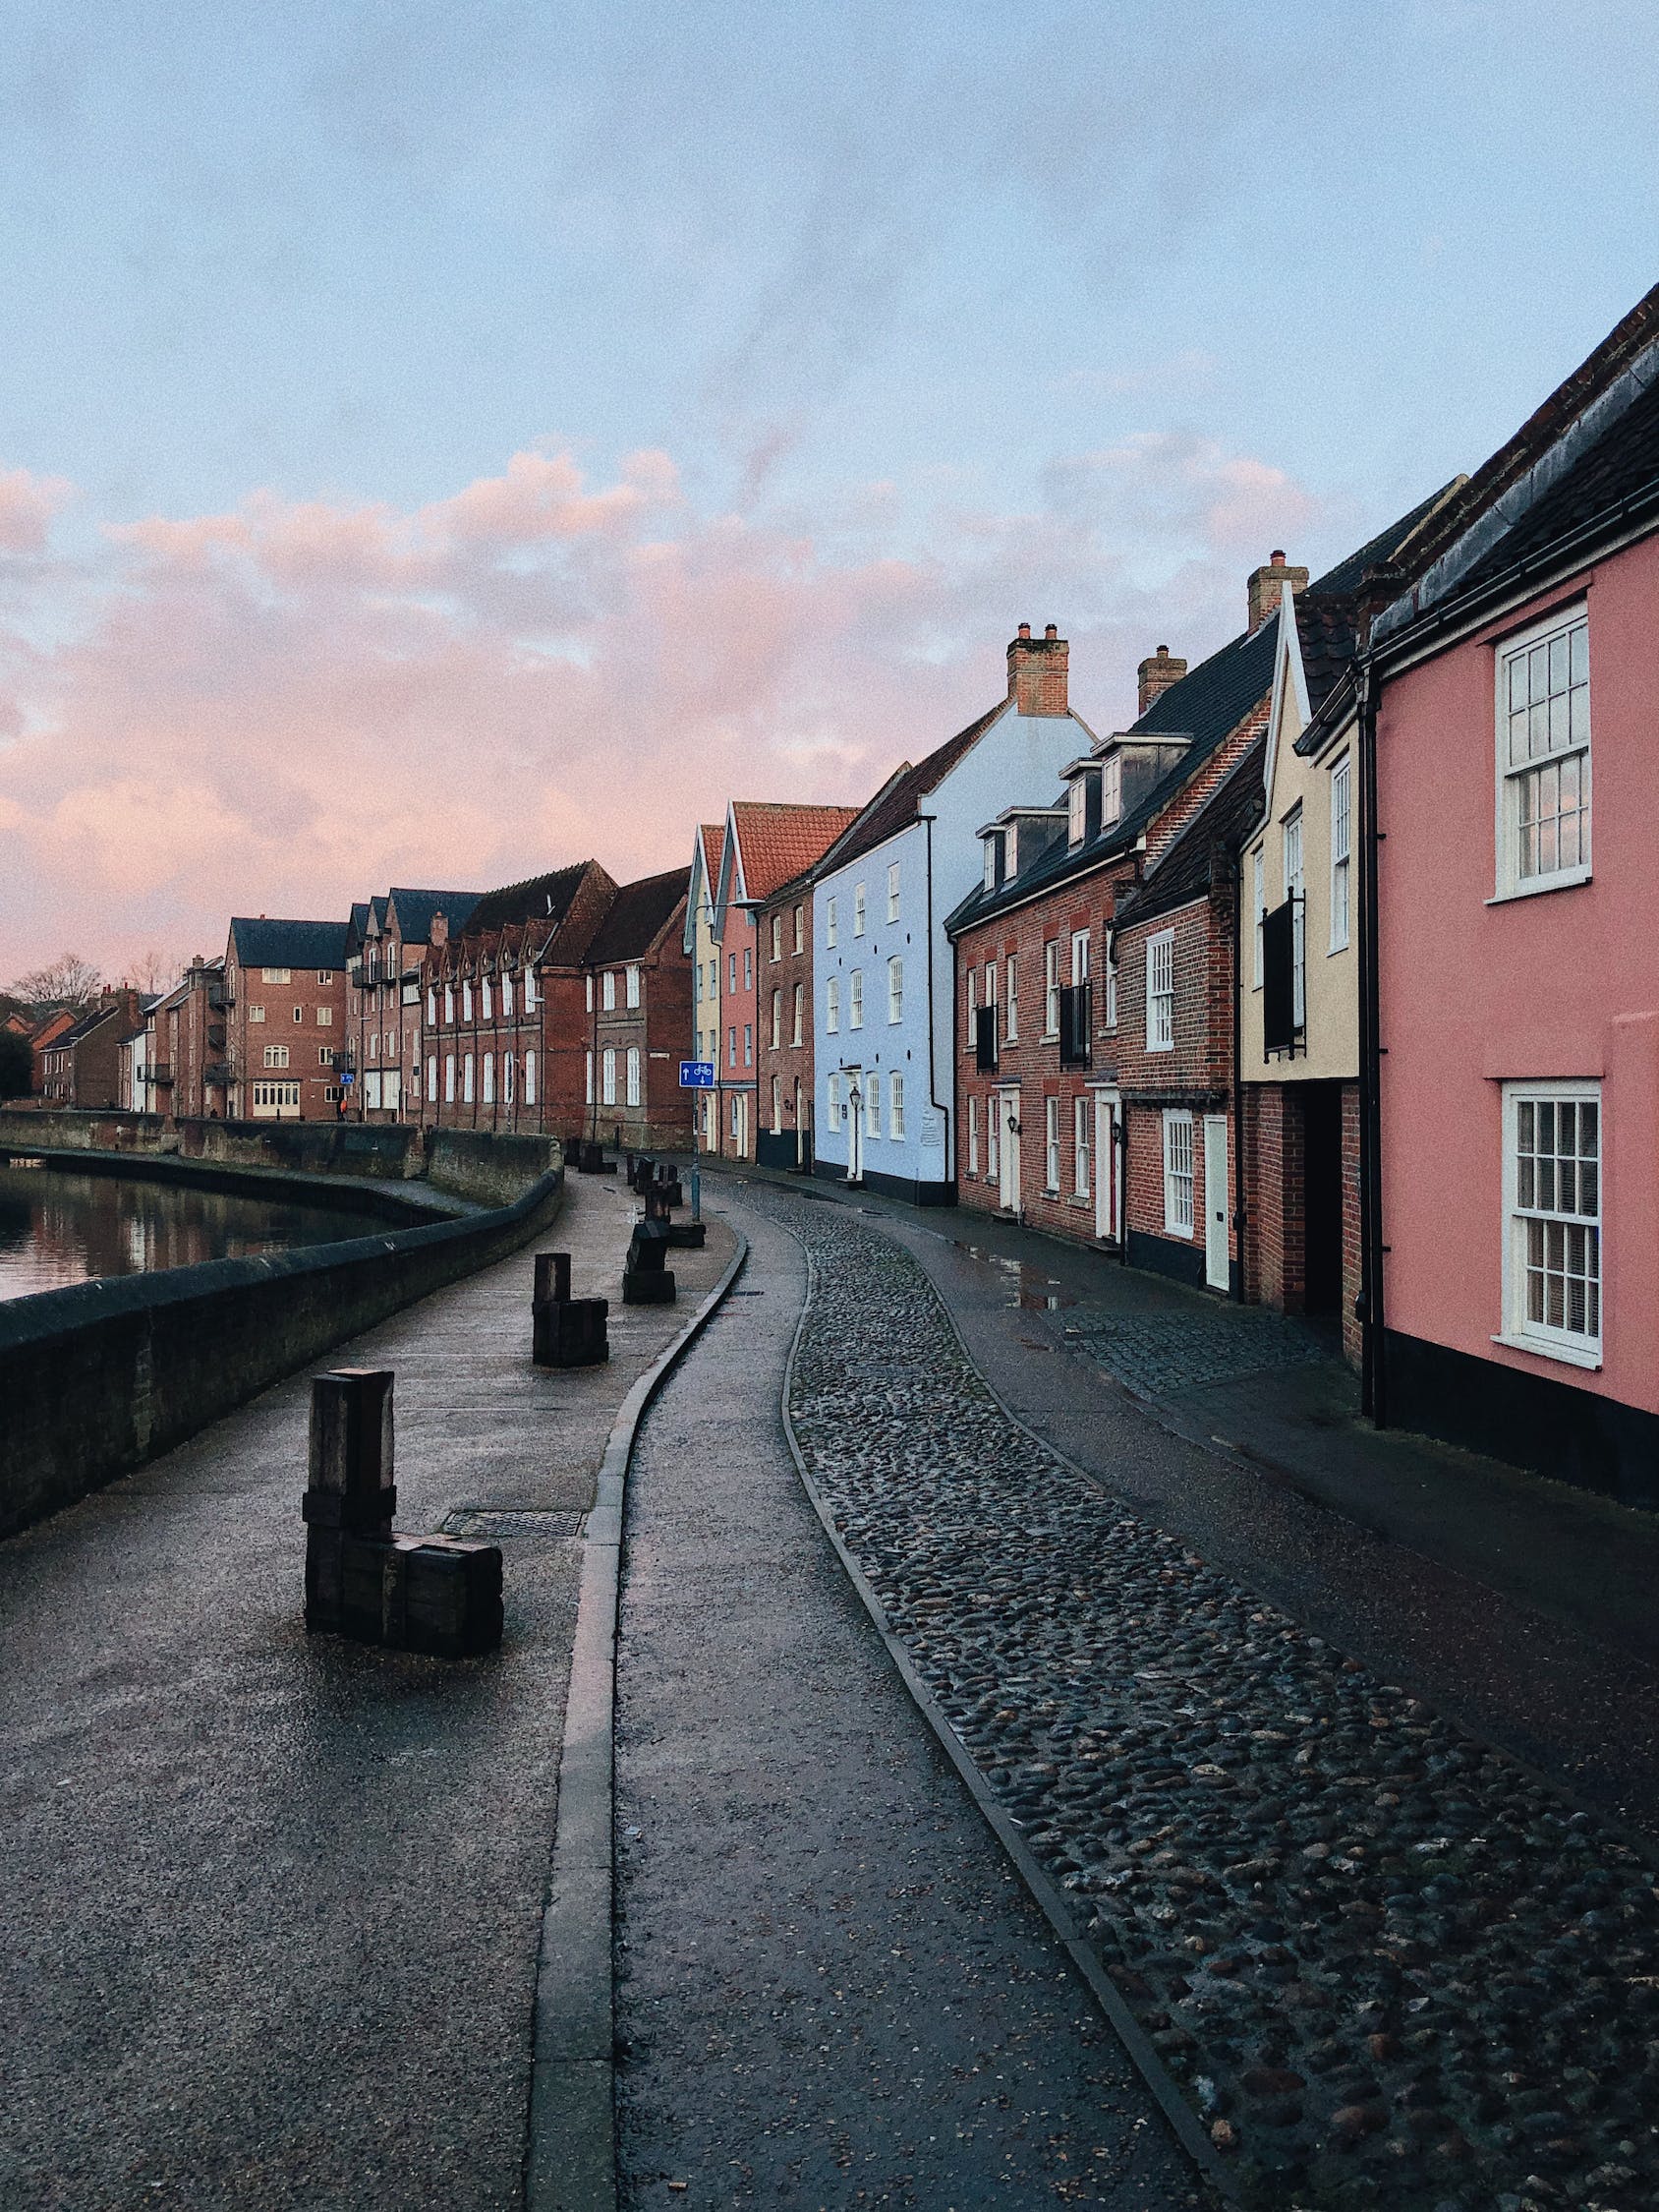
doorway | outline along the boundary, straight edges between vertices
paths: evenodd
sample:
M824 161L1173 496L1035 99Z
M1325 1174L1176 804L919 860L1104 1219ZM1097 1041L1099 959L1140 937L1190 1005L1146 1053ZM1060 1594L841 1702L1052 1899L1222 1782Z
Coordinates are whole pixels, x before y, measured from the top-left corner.
M1096 1092L1094 1100L1095 1132L1095 1234L1098 1240L1113 1242L1119 1241L1121 1217L1121 1149L1117 1140L1119 1103L1116 1093Z
M1017 1214L1020 1206L1020 1126L1018 1116L1019 1092L1015 1090L998 1093L1001 1143L1000 1148L999 1202L1002 1211Z
M1230 1259L1228 1212L1229 1167L1228 1124L1225 1117L1207 1116L1204 1122L1204 1163L1206 1285L1223 1293L1230 1290Z
M1302 1115L1304 1199L1304 1310L1309 1314L1337 1313L1341 1306L1344 1203L1342 1148L1342 1085L1336 1082L1317 1081L1297 1085Z

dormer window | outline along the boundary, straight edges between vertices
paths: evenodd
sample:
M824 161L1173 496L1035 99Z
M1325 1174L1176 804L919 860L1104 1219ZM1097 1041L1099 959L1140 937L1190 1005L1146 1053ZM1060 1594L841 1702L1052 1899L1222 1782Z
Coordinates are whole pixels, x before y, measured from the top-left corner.
M1018 863L1018 835L1017 826L1010 823L1003 833L1001 859L1003 881L1011 880L1017 871Z
M1001 839L997 836L988 836L983 840L984 857L984 889L988 894L996 889L998 882Z
M1085 840L1087 821L1087 790L1083 776L1076 776L1069 782L1067 798L1067 841L1070 847L1077 847Z
M1121 758L1116 755L1105 762L1102 772L1101 817L1103 829L1116 823L1121 815Z

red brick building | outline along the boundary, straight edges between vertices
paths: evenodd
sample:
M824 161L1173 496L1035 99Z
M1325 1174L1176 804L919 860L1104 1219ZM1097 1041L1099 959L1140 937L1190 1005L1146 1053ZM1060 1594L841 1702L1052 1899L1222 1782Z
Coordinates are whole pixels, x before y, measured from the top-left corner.
M97 1003L38 1050L42 1101L49 1106L77 1110L118 1107L121 1102L121 1044L142 1021L141 995L132 987L103 991Z
M346 1106L353 1118L385 1122L420 1121L424 1024L423 988L426 959L435 923L441 921L451 933L463 929L481 898L477 892L419 890L395 886L388 894L353 905L348 942Z
M683 947L687 882L684 870L672 870L618 888L585 954L583 981L587 1036L584 1052L584 1109L581 1119L557 1131L635 1150L687 1148L692 1136L692 1095L679 1087L679 1066L692 1025L692 964Z
M223 1062L209 1062L205 1074L209 1096L224 1095L231 1119L334 1119L339 1114L342 1091L337 1064L345 1039L347 926L346 922L235 917L230 924L222 985L227 1053Z
M158 1003L151 1018L152 1032L145 1085L147 1110L179 1118L227 1117L229 1006L222 960L207 960L197 955L181 980Z
M1200 812L1261 736L1270 704L1279 596L1261 570L1250 586L1250 627L1194 670L1163 646L1141 666L1137 720L1071 764L1055 805L1010 809L983 829L983 885L948 919L955 960L957 1062L956 1171L960 1203L1010 1216L1202 1282L1202 1242L1167 1235L1163 1179L1142 1171L1147 1158L1162 1159L1165 1090L1183 1058L1166 1036L1165 938L1154 992L1159 1028L1147 1046L1143 977L1134 1004L1142 1033L1132 1037L1117 932L1119 904L1153 879ZM1209 946L1217 920L1201 914L1171 928ZM1189 1044L1196 1068L1209 1048L1194 1035ZM1183 845L1180 869L1203 864Z
M752 1007L745 1015L755 1028L753 1154L764 1164L790 1168L811 1166L814 1082L812 868L858 816L858 808L786 803L732 802L729 833L738 851L734 870L752 918L755 978Z

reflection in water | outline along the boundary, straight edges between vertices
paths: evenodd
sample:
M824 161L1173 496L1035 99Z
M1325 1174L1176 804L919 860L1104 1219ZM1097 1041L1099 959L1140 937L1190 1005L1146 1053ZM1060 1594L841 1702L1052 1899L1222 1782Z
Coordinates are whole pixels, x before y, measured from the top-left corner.
M157 1271L205 1261L384 1233L388 1225L380 1217L147 1180L94 1176L0 1164L0 1300L15 1299L95 1277Z
M1074 1306L1077 1298L1058 1280L1029 1265L955 1239L962 1251L997 1269L1006 1283L1009 1293L1007 1304L1026 1310L1054 1310Z

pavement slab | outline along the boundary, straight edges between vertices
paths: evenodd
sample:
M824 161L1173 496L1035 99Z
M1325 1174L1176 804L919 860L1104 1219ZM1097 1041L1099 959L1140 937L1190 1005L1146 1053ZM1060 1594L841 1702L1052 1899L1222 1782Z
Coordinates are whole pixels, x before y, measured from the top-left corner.
M522 2202L535 1982L585 1512L616 1407L732 1254L730 1230L715 1221L704 1252L678 1252L679 1309L622 1308L619 1273L635 1203L615 1185L572 1177L565 1212L541 1241L573 1251L576 1294L610 1297L612 1360L605 1368L550 1374L530 1366L531 1250L446 1289L331 1355L331 1363L395 1368L399 1526L436 1529L455 1514L503 1514L506 1630L500 1653L452 1666L305 1634L302 1621L308 1379L295 1376L151 1465L0 1546L0 1878L8 1939L0 1950L0 2202L8 2212L136 2212L139 2207L488 2212Z
M1100 2204L1123 2212L1195 2212L1213 2200L900 1682L801 1488L780 1424L779 1389L805 1281L799 1246L744 1202L731 1209L753 1245L741 1286L645 1420L630 1476L617 1688L618 2132L621 2206L959 2208Z
M1015 1423L984 1384L920 1266L874 1221L850 1209L751 1188L745 1202L790 1224L812 1254L814 1286L791 1386L791 1416L812 1476L912 1664L1049 1878L1075 1898L1079 1925L1255 2206L1386 2212L1519 2212L1559 2205L1634 2212L1658 2200L1659 1873L1652 1850L1597 1820L1405 1688L1368 1669Z

